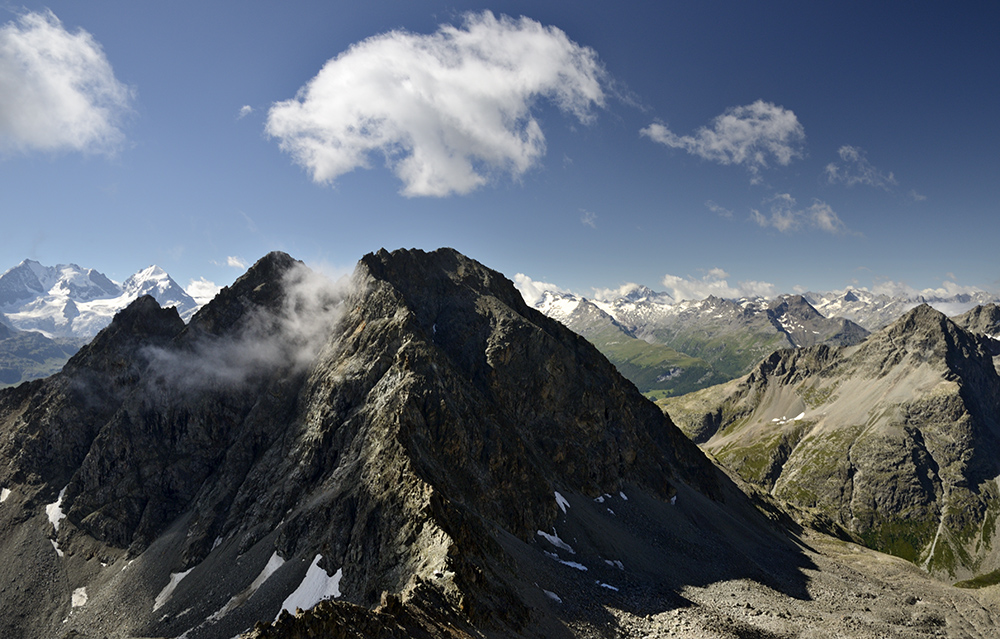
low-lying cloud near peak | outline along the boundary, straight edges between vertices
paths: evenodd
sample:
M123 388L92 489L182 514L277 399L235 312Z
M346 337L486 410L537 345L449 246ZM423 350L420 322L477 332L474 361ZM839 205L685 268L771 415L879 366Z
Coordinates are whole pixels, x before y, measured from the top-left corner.
M434 34L424 35L398 30L367 38L329 61L293 98L271 106L265 131L320 183L329 183L357 168L368 168L372 155L381 156L403 183L403 196L440 196L469 193L502 174L517 179L538 163L546 148L542 127L531 111L538 99L546 99L584 124L593 121L593 108L604 106L606 74L593 49L576 44L561 30L524 17L515 19L486 12L466 14L462 27L443 25Z
M667 274L663 277L662 284L670 293L675 300L701 300L711 296L728 299L751 298L763 297L768 298L774 297L778 293L772 283L757 281L739 281L736 286L731 286L727 280L729 274L721 268L713 268L700 278L692 277L683 277Z
M223 336L200 335L181 347L147 349L145 353L158 383L183 392L192 392L214 387L240 385L257 374L277 368L303 370L312 364L328 341L342 314L343 302L351 291L350 278L344 277L335 281L303 265L297 265L286 273L283 280L284 300L279 309L256 309L243 321L237 333Z

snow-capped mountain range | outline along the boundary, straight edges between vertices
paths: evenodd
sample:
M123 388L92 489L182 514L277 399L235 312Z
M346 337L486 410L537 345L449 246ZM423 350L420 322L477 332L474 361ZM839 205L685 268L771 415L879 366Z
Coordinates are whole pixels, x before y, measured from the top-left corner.
M594 300L555 288L522 290L523 296L537 309L587 338L645 393L658 397L681 394L743 375L759 361L776 350L826 344L831 346L855 344L923 302L952 317L978 306L1000 301L999 297L986 293L963 294L946 297L911 296L897 297L858 290L733 300L711 296L701 300L674 300L670 295L637 285L627 285L616 290L597 294Z
M582 302L589 302L624 326L640 328L661 323L669 318L686 315L718 314L719 298L710 297L702 300L674 300L669 294L655 291L644 286L631 284L618 289L614 294L591 298L555 289L542 291L531 305L549 316L564 322ZM870 331L879 329L891 323L908 311L924 302L949 317L962 314L977 306L1000 302L1000 295L983 291L945 296L914 295L910 296L892 296L863 289L848 289L823 293L807 292L800 296L825 318L839 317L850 320ZM729 305L741 307L750 313L762 313L775 304L775 300L792 298L797 296L782 295L771 299L761 298L744 298L736 300L721 300Z
M0 311L6 324L21 331L37 331L50 338L62 337L67 338L90 339L109 323L115 314L140 296L152 295L162 307L174 306L185 320L199 308L198 303L161 268L153 265L133 275L120 284L91 268L83 268L75 264L60 264L52 267L27 259L0 275Z
M921 294L909 296L893 296L876 293L863 289L846 289L848 290L824 293L807 293L803 295L819 312L828 317L838 316L850 319L871 331L883 328L920 304L925 303L947 316L952 317L966 312L975 307L1000 301L1000 295L985 292L963 293L947 296Z

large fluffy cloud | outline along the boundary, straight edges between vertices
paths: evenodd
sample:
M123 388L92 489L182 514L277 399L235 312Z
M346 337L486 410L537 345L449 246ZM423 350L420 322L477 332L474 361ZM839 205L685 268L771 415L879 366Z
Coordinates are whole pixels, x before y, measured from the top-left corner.
M694 135L679 136L663 124L655 123L641 130L641 134L669 147L682 149L703 159L727 165L743 165L751 174L751 180L756 183L761 180L760 173L772 161L784 166L802 155L801 147L805 137L804 130L793 111L774 104L759 100L749 105L734 107L713 119L710 126L700 128Z
M796 200L788 193L776 195L766 201L770 206L770 216L754 208L751 212L751 219L762 227L773 227L784 234L806 228L816 229L833 234L849 233L849 230L830 205L817 199L807 207L799 207Z
M91 153L109 153L116 150L124 138L120 125L123 116L129 112L132 95L130 89L117 80L100 44L86 31L68 32L53 12L27 13L0 27L0 151L79 151Z
M667 274L662 281L663 286L668 289L675 300L701 300L711 296L729 299L766 297L773 297L776 293L774 285L768 282L752 281L739 281L736 286L731 286L727 280L729 274L720 268L713 268L700 278L690 277L683 277Z
M361 41L330 61L292 99L274 104L269 112L266 130L319 183L328 183L358 167L368 167L371 154L381 155L403 183L404 196L441 196L467 193L487 183L494 175L522 176L545 153L545 137L531 109L539 98L550 99L558 108L587 124L593 117L593 108L605 104L605 73L592 49L573 43L563 31L523 17L514 19L486 12L466 15L462 28L444 24L431 36L396 30Z

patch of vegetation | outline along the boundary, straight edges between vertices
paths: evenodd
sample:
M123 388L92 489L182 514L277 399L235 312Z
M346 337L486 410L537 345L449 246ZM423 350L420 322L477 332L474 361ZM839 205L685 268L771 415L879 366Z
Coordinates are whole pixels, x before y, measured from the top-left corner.
M813 422L797 421L792 428L775 433L765 439L759 439L747 446L733 443L718 451L717 455L722 462L735 471L746 481L765 487L769 490L773 487L790 455L804 434L812 427Z
M838 382L826 387L811 386L807 388L800 386L797 390L804 403L810 408L815 408L828 402L839 385Z
M654 400L688 393L728 380L720 375L704 360L684 354L664 345L651 343L616 332L609 331L588 335L587 339L614 364L621 374L634 384L642 392Z
M881 522L870 530L858 533L865 546L916 563L922 550L933 540L936 529L936 523L929 519L895 519ZM954 552L946 542L940 539L931 562L934 568L941 568L953 571L955 564Z
M987 587L1000 584L1000 569L988 573L974 577L973 579L956 582L954 586L959 588L976 589Z

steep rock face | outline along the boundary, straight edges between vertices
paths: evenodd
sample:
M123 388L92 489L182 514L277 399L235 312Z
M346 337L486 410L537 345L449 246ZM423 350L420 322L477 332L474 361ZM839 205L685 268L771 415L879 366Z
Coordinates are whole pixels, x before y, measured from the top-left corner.
M995 520L1000 511L998 486L1000 443L1000 383L983 339L967 332L930 307L922 304L860 345L847 348L818 347L774 353L740 383L703 393L707 398L689 397L666 409L684 417L685 427L720 459L750 481L799 506L818 507L864 539L869 546L913 560L935 573L952 577L990 572L999 564ZM684 404L699 406L702 412L686 410Z
M13 638L51 637L55 631L85 636L229 638L286 608L309 607L322 595L339 597L328 625L363 624L389 633L402 622L431 636L569 636L563 619L598 628L611 622L596 602L619 590L605 585L617 579L631 602L661 608L679 585L752 576L801 599L804 589L799 553L655 406L646 401L585 339L527 307L507 279L452 250L381 252L363 257L348 290L321 281L285 254L269 254L192 318L189 326L147 297L134 303L54 377L0 392L0 567L0 586L19 593L0 602L0 635ZM558 590L580 600L557 606L546 593Z

